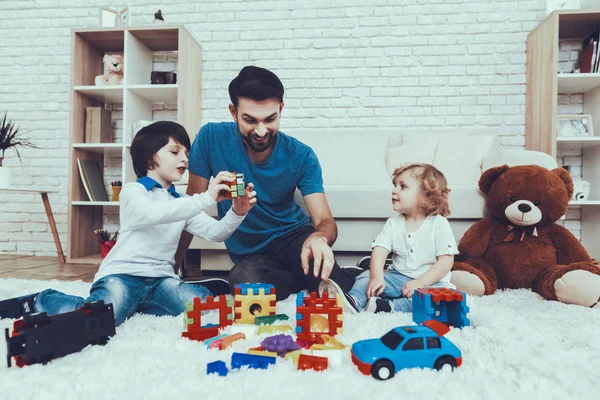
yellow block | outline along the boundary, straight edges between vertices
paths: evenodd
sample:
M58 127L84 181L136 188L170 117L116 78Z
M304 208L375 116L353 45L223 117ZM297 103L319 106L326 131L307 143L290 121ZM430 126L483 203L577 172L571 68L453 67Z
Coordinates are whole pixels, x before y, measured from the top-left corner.
M293 362L296 367L297 367L298 363L298 359L301 354L302 354L302 350L298 350L290 352L289 352L285 354L284 359L289 361L290 360Z
M291 331L292 327L288 325L262 325L258 327L257 334L267 333L284 332Z
M248 354L251 354L263 356L268 356L277 357L277 353L275 352L264 351L258 350L248 350Z

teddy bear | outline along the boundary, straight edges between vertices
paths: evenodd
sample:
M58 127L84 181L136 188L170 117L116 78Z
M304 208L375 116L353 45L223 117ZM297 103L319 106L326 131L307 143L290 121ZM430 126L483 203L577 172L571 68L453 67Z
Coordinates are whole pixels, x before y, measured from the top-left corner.
M119 55L114 55L105 54L102 60L104 64L105 75L97 75L95 78L95 85L99 86L104 85L119 85L123 83L124 65L124 60L123 56Z
M486 170L479 179L479 188L486 196L487 216L470 227L459 243L459 251L452 269L452 283L460 290L473 295L491 295L498 289L509 289L529 288L546 299L600 309L600 267L589 255L578 239L568 230L555 222L566 213L574 188L573 182L568 172L563 167L551 170L535 165L508 166L504 165Z

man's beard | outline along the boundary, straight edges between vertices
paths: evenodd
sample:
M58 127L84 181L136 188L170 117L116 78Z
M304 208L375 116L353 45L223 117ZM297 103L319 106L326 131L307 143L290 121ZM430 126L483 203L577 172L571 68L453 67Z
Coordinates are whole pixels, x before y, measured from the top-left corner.
M260 137L254 133L249 133L246 135L242 135L242 137L245 142L253 151L258 153L266 151L274 145L276 138L276 134L272 131L268 131L265 135L265 139L258 142L253 139Z

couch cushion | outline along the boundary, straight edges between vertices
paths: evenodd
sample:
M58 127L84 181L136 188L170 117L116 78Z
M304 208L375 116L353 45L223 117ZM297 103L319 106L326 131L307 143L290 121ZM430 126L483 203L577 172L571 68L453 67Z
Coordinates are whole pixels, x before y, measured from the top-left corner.
M389 182L389 177L386 172L385 165L385 157L388 144L388 137L381 135L370 136L353 134L330 134L325 131L317 133L304 133L293 136L313 149L319 160L322 169L325 188L331 185L342 185L376 183L384 183Z
M492 151L497 144L497 136L493 135L480 136L476 135L458 136L453 135L440 137L434 158L433 165L441 171L446 177L450 186L455 185L476 185L482 172L481 168L485 155Z
M416 135L405 135L402 140L402 146L392 147L388 149L386 157L386 171L390 176L396 168L405 163L422 163L433 164L435 152L438 144L439 138L438 136L430 135L414 136Z

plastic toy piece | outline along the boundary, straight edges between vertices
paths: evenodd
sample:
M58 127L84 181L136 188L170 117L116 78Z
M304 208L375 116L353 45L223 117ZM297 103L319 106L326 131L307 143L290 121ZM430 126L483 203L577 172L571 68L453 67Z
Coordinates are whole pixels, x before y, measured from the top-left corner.
M300 349L300 346L295 342L293 337L288 335L280 334L266 338L261 342L261 346L266 350L275 352L277 355L282 356L291 351L295 351Z
M208 339L205 339L203 342L206 348L219 348L222 341L228 335L224 334L220 334L222 335L215 336Z
M0 319L4 318L17 319L21 317L34 311L35 299L39 292L19 297L0 301Z
M320 337L324 335L334 336L343 332L343 302L341 294L334 298L329 298L328 293L324 293L322 298L317 297L317 292L311 292L310 297L305 297L302 292L297 295L297 312L296 317L297 321L296 326L297 339L303 340L312 343L319 343L324 344L324 340ZM311 317L313 314L326 316L328 324L326 331L311 331Z
M272 284L256 283L246 283L244 284L239 284L235 286L235 322L245 324L254 324L254 320L256 316L264 316L275 315L276 311L276 293L275 288Z
M290 352L289 352L285 354L284 359L285 360L289 361L291 360L296 367L297 369L298 365L298 361L299 357L302 353L302 350L298 350Z
M229 186L231 190L225 192L226 198L232 198L241 197L245 195L245 191L244 174L240 173L232 172L235 176L235 180L232 182L224 182Z
M192 340L202 341L219 335L219 329L232 324L233 320L232 306L233 302L224 295L216 298L209 296L203 301L198 297L193 298L193 303L187 303L184 318L185 327L186 331L182 332L182 336ZM217 310L219 313L219 324L213 324L201 325L201 312L210 310Z
M329 365L333 367L337 367L343 365L342 355L342 351L333 348L327 349L311 349L311 355L328 359Z
M311 350L315 349L316 350L318 349L327 350L331 349L342 350L349 347L332 336L326 335L322 335L320 337L323 341L323 343L312 344L310 347Z
M275 315L261 316L256 316L254 322L255 325L271 325L273 324L277 321L285 321L289 320L289 317L285 314L273 314Z
M226 349L232 346L232 344L234 341L246 339L246 335L243 333L239 332L228 336L221 341L219 348L222 350Z
M46 363L52 360L81 350L90 344L95 345L105 345L111 337L115 335L115 328L114 313L112 304L105 305L103 301L96 301L86 304L78 310L57 315L49 316L45 313L26 314L23 318L14 322L12 333L9 337L9 329L5 328L5 337L7 345L7 366L11 367L11 357L14 357L17 367L39 363Z
M269 365L274 365L276 361L276 357L265 356L261 355L251 354L237 353L233 353L231 361L231 369L238 369L244 366L248 366L249 368L262 369L267 369Z
M274 352L263 350L257 350L250 349L247 353L249 354L265 356L273 357L277 357L279 355L275 352Z
M447 288L420 288L415 291L412 298L413 315L413 321L418 324L424 321L433 319L454 327L461 328L470 325L470 321L467 317L469 309L466 303L466 293Z
M216 373L220 376L227 376L228 372L229 372L224 361L215 361L207 364L207 374Z
M292 331L292 327L289 325L262 325L258 327L257 334L269 333L284 332Z
M433 368L438 370L452 369L462 365L462 354L459 348L446 338L440 336L441 333L450 329L439 321L424 321L423 326L402 326L394 328L380 338L361 340L352 345L351 355L353 363L357 366L360 372L366 375L370 375L379 380L385 380L391 378L400 370L406 368Z
M312 369L316 371L322 371L328 368L328 359L324 357L315 356L313 355L301 354L298 359L298 363L297 370L303 370Z

